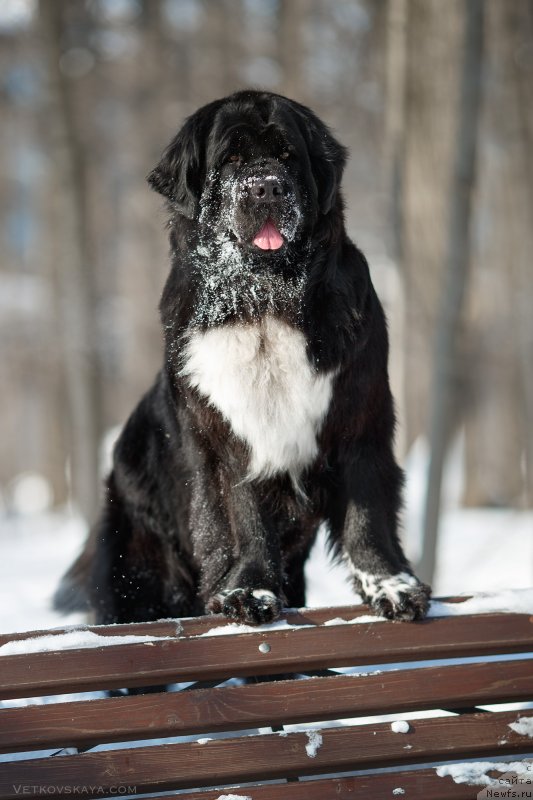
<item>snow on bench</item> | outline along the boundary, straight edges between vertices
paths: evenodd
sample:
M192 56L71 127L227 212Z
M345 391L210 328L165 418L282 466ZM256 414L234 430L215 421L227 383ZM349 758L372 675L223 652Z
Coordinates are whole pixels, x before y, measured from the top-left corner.
M230 624L219 616L130 625L67 629L0 636L0 759L0 799L29 794L79 794L85 797L116 797L177 790L185 800L340 800L402 796L424 800L465 800L505 785L528 786L533 767L533 590L434 601L429 619L419 623L390 622L373 617L365 606L287 611L279 622L257 628ZM120 690L151 687L150 693L123 694Z

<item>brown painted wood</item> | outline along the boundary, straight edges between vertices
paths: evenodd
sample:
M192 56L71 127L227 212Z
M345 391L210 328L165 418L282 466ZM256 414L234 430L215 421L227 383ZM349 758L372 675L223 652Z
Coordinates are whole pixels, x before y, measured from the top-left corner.
M163 640L155 642L39 653L35 655L15 655L0 657L0 697L8 698L107 688L133 687L191 680L207 680L235 676L258 675L346 666L504 653L526 652L533 647L533 618L525 614L488 614L484 615L433 619L418 623L384 622L254 632L235 636L217 636ZM260 643L269 643L271 650L265 654L258 650Z
M195 636L200 635L212 629L219 628L232 623L225 617L221 615L207 615L199 617L163 620L154 622L148 622L108 625L78 625L52 629L7 633L0 633L0 646L11 641L17 641L47 635L60 635L77 630L88 630L102 636L133 635L173 636ZM338 617L350 619L360 616L375 613L367 606L359 605L329 608L309 609L293 609L284 611L280 616L280 620L285 620L292 625L319 625L330 619Z
M146 635L157 636L172 636L183 635L183 630L180 619L156 622L120 624L104 626L79 624L62 628L55 628L43 630L24 631L0 634L0 647L9 642L26 640L42 636L58 636L78 631L90 631L102 636Z
M305 748L309 741L306 733L213 740L205 744L189 743L99 752L2 764L0 771L0 797L13 800L21 795L21 786L39 786L42 793L68 791L66 787L85 786L84 797L95 796L120 785L135 786L137 793L182 788L194 788L324 773L441 760L524 754L531 750L530 738L515 733L508 726L520 716L514 711L411 721L409 734L395 734L388 723L321 730L323 741L314 758L308 756Z
M0 710L0 752L14 752L23 750L72 746L85 747L100 743L240 729L436 708L457 708L470 705L527 700L533 698L533 659L405 670L357 676L320 678L162 694L148 695L33 706Z
M251 797L255 800L394 800L393 789L403 788L406 795L399 795L397 800L467 800L475 800L482 787L455 783L450 777L439 778L434 769L409 771L332 779L318 779L311 781L260 785L249 788L229 787L222 789L183 793L178 800L219 800L220 796L226 794ZM160 796L157 800L176 800L176 795Z
M9 642L46 635L60 635L76 630L88 630L103 636L132 635L176 636L193 636L200 635L211 629L222 627L228 624L228 619L220 615L208 615L199 617L163 620L154 622L122 624L104 626L88 625L77 625L45 630L5 633L0 633L0 646ZM320 625L329 620L336 618L348 620L361 616L375 613L366 604L349 606L309 609L289 609L284 611L280 618L292 625ZM470 597L454 597L438 598L439 602L454 603L462 603Z

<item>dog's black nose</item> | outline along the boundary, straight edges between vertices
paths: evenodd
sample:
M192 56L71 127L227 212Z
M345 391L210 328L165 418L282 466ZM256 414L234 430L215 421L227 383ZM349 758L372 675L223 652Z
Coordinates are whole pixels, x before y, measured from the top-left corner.
M250 185L250 194L255 200L263 202L275 202L281 200L284 194L284 190L280 181L274 177L265 177L263 178L257 178L253 179Z

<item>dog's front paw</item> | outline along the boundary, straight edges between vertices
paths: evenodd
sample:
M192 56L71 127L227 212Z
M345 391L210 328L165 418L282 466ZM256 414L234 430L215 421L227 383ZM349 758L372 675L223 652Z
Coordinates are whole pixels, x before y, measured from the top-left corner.
M414 575L405 572L384 576L378 576L356 571L360 583L363 597L380 615L390 619L411 621L423 619L426 615L429 608L431 590L429 586L420 582Z
M270 591L266 589L234 588L236 589L222 591L212 597L207 604L207 609L212 613L221 613L233 620L256 625L267 623L279 617L281 610L281 601Z

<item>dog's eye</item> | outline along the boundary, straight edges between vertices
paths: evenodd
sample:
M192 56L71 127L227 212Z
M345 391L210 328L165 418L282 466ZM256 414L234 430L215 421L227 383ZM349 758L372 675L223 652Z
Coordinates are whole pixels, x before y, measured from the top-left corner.
M241 160L241 156L239 155L234 154L229 156L228 161L234 163L238 162Z
M280 156L280 158L284 160L289 158L290 154L290 152L288 151L283 151Z

